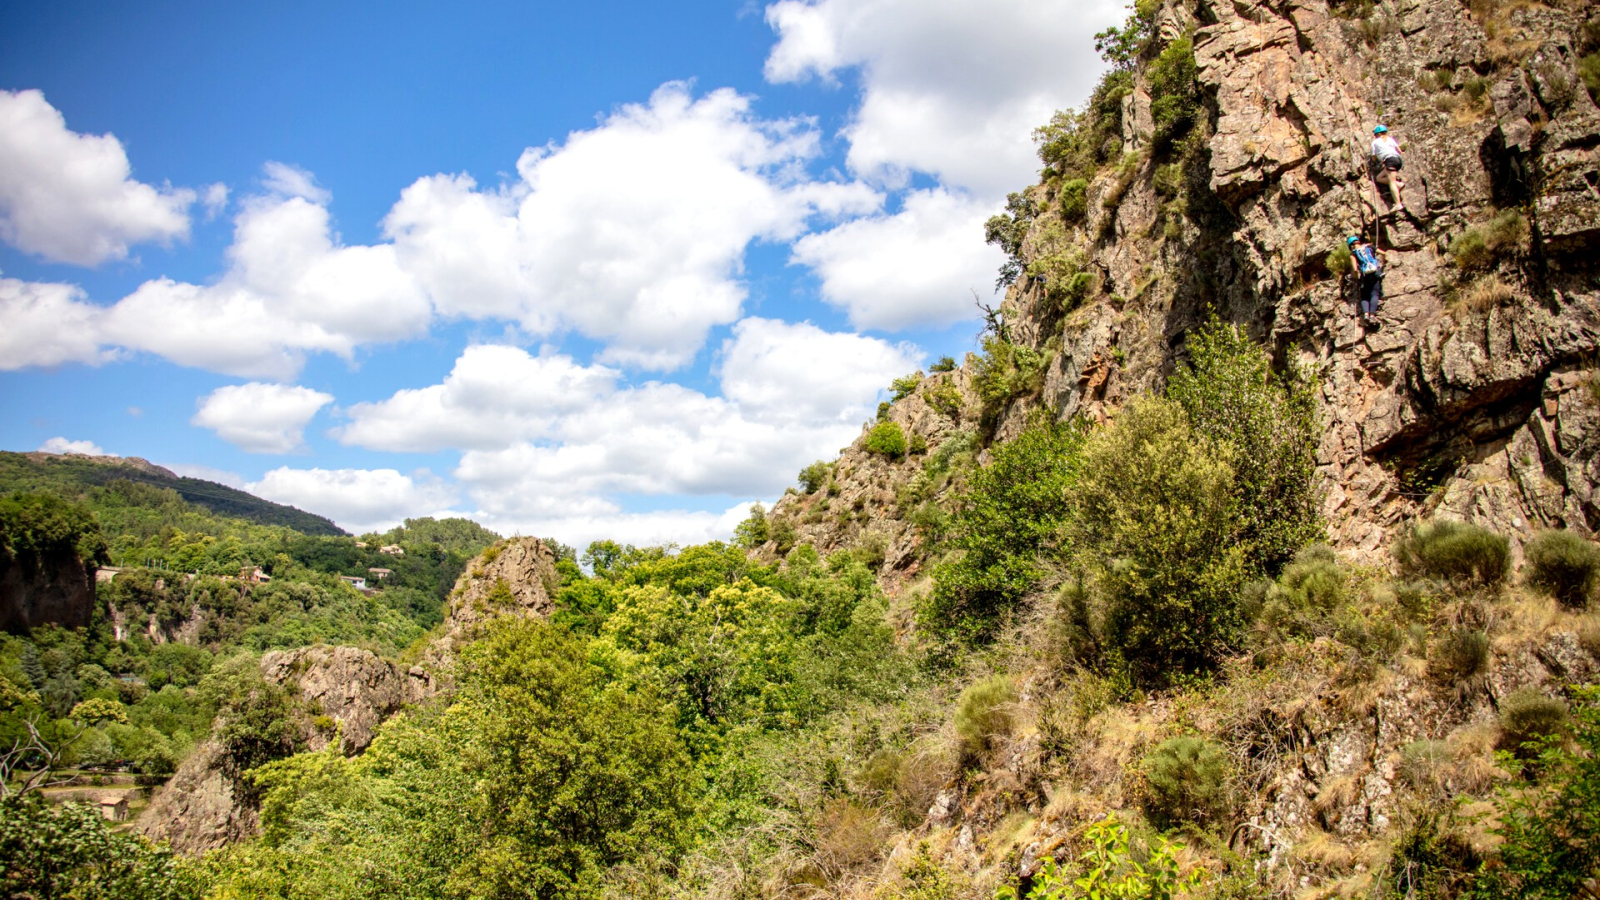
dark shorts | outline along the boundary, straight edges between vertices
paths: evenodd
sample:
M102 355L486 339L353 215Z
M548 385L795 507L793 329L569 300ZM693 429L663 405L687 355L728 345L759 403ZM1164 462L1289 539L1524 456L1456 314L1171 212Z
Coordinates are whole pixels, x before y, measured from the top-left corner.
M1382 161L1382 167L1389 171L1400 171L1404 165L1400 158L1387 158Z

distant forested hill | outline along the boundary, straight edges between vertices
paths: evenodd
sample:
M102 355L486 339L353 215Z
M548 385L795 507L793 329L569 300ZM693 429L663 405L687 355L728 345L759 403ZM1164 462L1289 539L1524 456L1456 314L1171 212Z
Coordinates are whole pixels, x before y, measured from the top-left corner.
M220 515L266 525L282 526L307 535L341 536L347 534L329 519L291 507L267 501L245 492L214 482L182 476L138 458L91 457L36 453L0 452L0 495L21 491L47 491L69 498L86 496L90 488L101 487L119 479L173 490L184 500Z

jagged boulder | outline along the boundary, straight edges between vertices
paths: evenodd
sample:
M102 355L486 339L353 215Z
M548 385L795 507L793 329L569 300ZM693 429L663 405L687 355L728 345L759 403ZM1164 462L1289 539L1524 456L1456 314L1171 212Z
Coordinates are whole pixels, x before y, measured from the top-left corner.
M315 647L269 652L261 660L262 675L268 682L294 685L301 699L336 723L340 751L350 756L364 750L371 742L382 722L405 705L422 700L427 694L427 682L366 650L350 647ZM322 750L333 738L325 729L313 729L306 736L309 749Z
M536 538L517 538L498 543L470 563L452 593L443 634L425 651L423 663L405 670L365 649L319 646L265 653L260 662L261 675L270 683L288 686L307 708L300 740L310 750L324 750L337 738L339 751L350 756L366 750L384 721L407 705L420 702L449 688L448 668L460 643L470 639L473 629L498 614L545 616L552 610L552 594L558 583L554 553ZM175 850L193 854L215 849L255 834L260 824L256 809L243 799L227 767L225 747L209 738L186 759L172 779L156 795L135 826L153 839L169 841Z
M448 630L454 632L470 629L488 618L512 612L530 616L546 616L552 611L552 596L560 583L555 570L556 555L538 538L511 538L495 544L470 563L467 570L458 580L451 594L446 619Z
M178 853L197 854L220 848L255 834L259 827L259 812L252 806L238 802L235 783L225 770L226 751L218 741L207 739L195 749L166 784L155 791L151 803L135 823L134 828L153 840L168 842Z

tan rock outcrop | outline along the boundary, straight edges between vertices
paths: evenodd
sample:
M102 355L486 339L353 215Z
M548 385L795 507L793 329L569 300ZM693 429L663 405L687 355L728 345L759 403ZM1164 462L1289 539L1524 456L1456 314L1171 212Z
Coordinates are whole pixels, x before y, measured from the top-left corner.
M349 756L360 752L369 745L383 721L406 705L423 699L427 692L427 681L410 674L369 651L357 648L317 646L293 650L268 652L261 658L262 677L275 684L293 684L300 698L336 723L340 751ZM324 729L313 728L306 736L309 750L322 750L328 746L333 736Z

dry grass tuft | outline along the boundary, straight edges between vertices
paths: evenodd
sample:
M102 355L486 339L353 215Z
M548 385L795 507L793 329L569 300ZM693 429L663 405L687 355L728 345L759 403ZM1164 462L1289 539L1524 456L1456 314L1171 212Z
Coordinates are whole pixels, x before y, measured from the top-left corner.
M1336 820L1339 813L1353 805L1361 791L1363 781L1370 772L1370 768L1365 765L1356 770L1330 779L1323 784L1313 801L1313 806L1324 819Z
M1577 632L1580 646L1593 657L1600 659L1600 609L1581 618L1577 625Z
M1497 275L1491 274L1479 277L1455 292L1450 304L1451 311L1459 315L1466 314L1482 314L1497 306L1511 302L1515 297L1514 290Z
M1446 743L1453 760L1445 773L1446 785L1458 794L1483 796L1509 777L1508 773L1496 763L1494 754L1500 735L1499 724L1492 722L1477 722L1464 725L1454 730L1448 737Z

